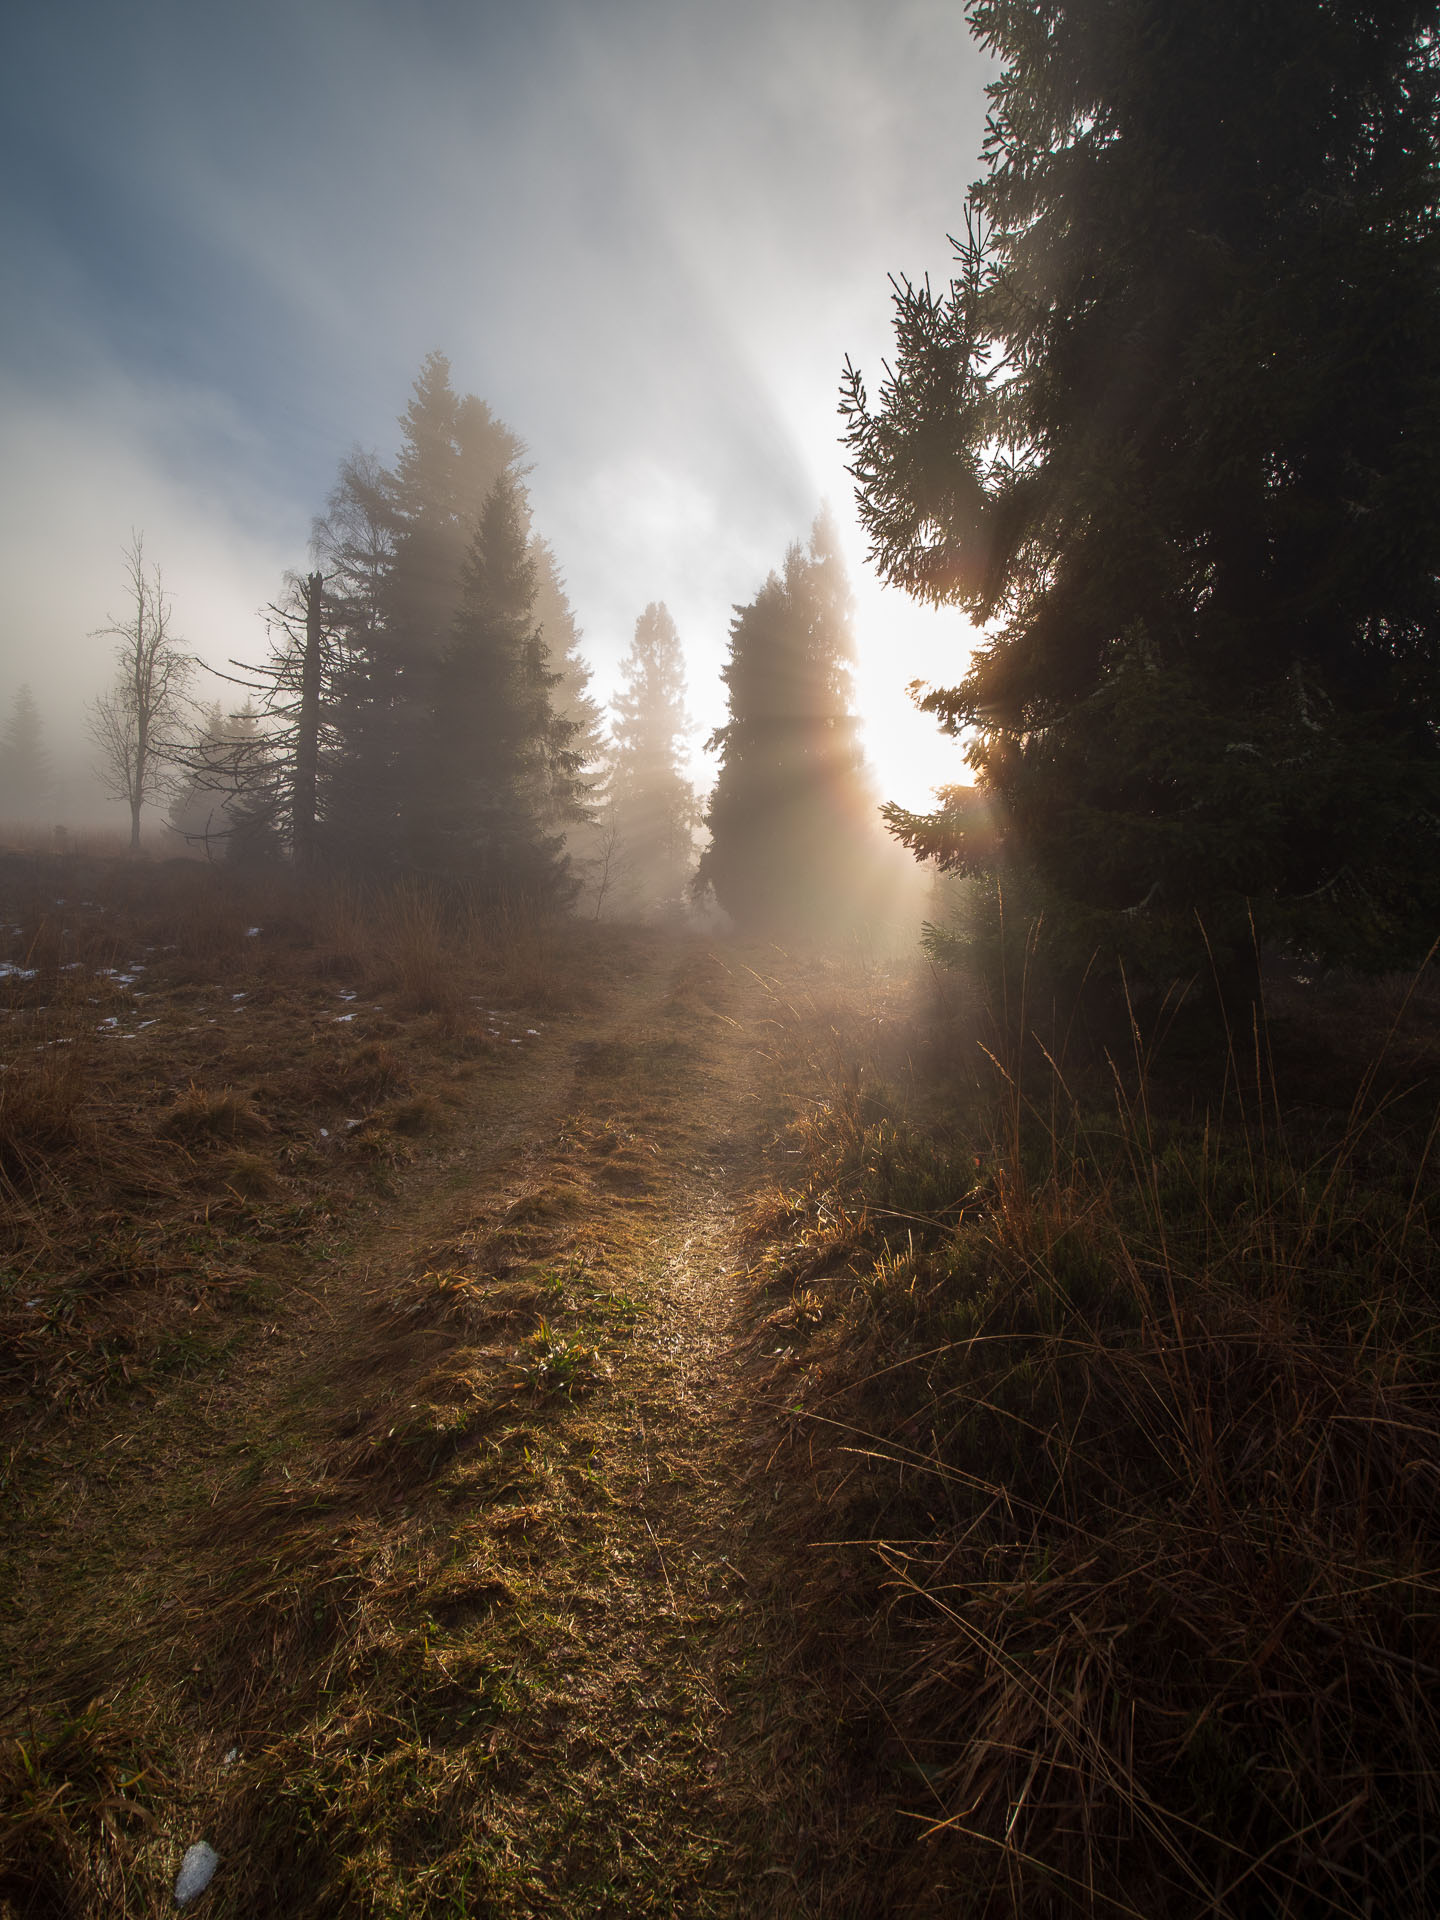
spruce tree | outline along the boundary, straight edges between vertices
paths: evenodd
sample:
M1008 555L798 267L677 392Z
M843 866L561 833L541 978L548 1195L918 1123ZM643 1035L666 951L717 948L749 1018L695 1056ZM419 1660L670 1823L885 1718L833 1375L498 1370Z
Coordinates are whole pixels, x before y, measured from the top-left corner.
M381 580L382 647L391 704L386 723L392 754L398 859L405 865L426 863L425 795L433 779L434 738L440 698L439 665L451 644L455 618L465 592L467 559L486 499L498 479L514 471L522 450L520 440L495 418L483 401L455 393L444 354L427 355L402 421L402 447L395 468L384 477L393 541L389 564Z
M1293 949L1385 966L1415 960L1440 925L1440 464L1440 225L1436 218L1437 8L1388 0L1346 7L1317 0L971 0L973 30L1003 63L957 276L944 294L901 282L896 301L897 353L874 409L853 369L843 395L861 510L883 575L931 601L965 606L988 630L963 682L924 701L951 731L968 732L978 787L932 818L891 812L902 838L956 872L1004 871L1030 888L1062 950L1081 967L1098 948L1159 969L1248 948L1254 926Z
M613 702L612 749L603 833L612 837L609 878L616 868L616 854L623 854L623 880L613 904L635 911L677 912L683 905L693 860L694 829L701 817L694 790L684 770L685 743L692 726L685 707L684 661L675 624L664 604L651 602L637 620L632 645L621 664L623 686Z
M53 766L44 739L44 728L39 708L28 683L17 688L0 740L0 822L31 823L45 819L51 811L54 786Z
M876 863L872 800L851 705L850 591L827 516L815 522L808 548L790 547L781 574L771 574L753 601L735 611L728 662L721 672L728 690L729 720L710 739L722 755L717 781L706 816L712 839L698 866L695 891L712 890L721 907L744 929L776 931L859 922L872 911Z
M444 868L455 851L468 805L458 793L444 794L442 770L468 767L452 702L458 678L464 681L462 631L473 632L477 612L472 574L478 528L500 482L529 566L526 646L540 636L531 676L546 692L547 712L530 717L536 753L529 806L546 837L582 827L577 764L595 754L599 711L587 692L589 672L558 568L548 545L533 534L520 474L521 442L481 400L455 392L444 355L431 354L422 368L402 422L402 448L391 470L370 454L354 453L344 464L325 516L314 523L313 548L324 577L328 654L323 706L327 748L320 765L318 849L330 860L373 869ZM482 762L488 749L482 739L475 750Z
M321 853L331 864L379 870L398 865L402 775L397 740L402 651L386 622L386 586L393 559L395 532L384 469L377 456L356 450L343 463L325 515L312 524L312 551L323 574L335 648L334 666L326 690L332 750L321 761L318 803Z
M538 570L528 545L528 516L517 480L502 472L485 500L462 577L460 605L436 673L436 702L430 762L415 842L421 865L432 872L466 880L487 892L553 905L573 893L564 850L564 826L575 809L577 759L570 747L574 724L556 719L550 697L560 677L549 668L547 648L534 617Z
M591 668L580 650L581 636L554 552L547 541L531 532L528 549L536 571L534 617L546 649L549 668L557 676L550 695L554 718L568 728L565 743L567 758L556 795L556 819L564 823L567 850L577 874L586 865L597 830L595 811L604 754L602 708L590 692Z
M191 846L202 848L209 857L217 857L225 847L229 829L229 808L236 786L230 748L240 715L228 715L218 701L201 713L192 746L186 750L174 796L168 811L169 826ZM253 726L253 716L246 714L246 723Z
M448 646L475 529L490 491L503 474L516 472L523 449L520 441L475 395L458 395L451 382L449 362L443 354L431 353L424 362L402 420L402 447L394 468L385 477L385 494L393 531L393 547L381 587L385 615L407 674L435 662Z

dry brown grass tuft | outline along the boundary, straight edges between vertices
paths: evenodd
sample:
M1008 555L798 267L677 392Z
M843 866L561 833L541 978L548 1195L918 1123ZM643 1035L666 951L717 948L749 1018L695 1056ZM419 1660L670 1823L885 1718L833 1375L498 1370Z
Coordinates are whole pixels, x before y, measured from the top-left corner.
M378 903L375 915L376 945L385 974L393 979L402 1007L411 1012L454 1014L464 1006L464 978L456 957L457 933L439 894L418 884L402 884Z
M1219 1056L1170 1086L1143 1049L1103 1087L1020 1045L998 1046L989 1131L921 1118L856 1071L856 1052L787 1136L789 1219L772 1193L755 1223L783 1236L756 1271L787 1397L802 1410L796 1433L837 1438L836 1512L887 1570L869 1678L883 1701L896 1775L919 1785L911 1807L928 1850L892 1856L888 1911L909 1911L937 1883L963 1887L949 1910L964 1914L1428 1915L1440 1901L1440 1485L1440 1273L1433 1202L1434 1083L1370 1066L1320 1087L1309 1050L1293 1044L1307 1099L1292 1108L1261 1015L1245 1040L1212 1034ZM1421 1063L1434 1052L1411 1002L1397 1048ZM826 1046L813 1021L798 1021L794 1046L814 1063ZM1320 1032L1332 1010L1312 1000L1304 1015ZM1196 1078L1215 1094L1209 1109L1186 1095Z
M231 1140L262 1137L272 1130L250 1099L229 1087L211 1092L193 1081L155 1125L158 1137L189 1144L209 1140Z
M93 1064L71 1035L60 1035L43 1042L29 1057L10 1061L0 1073L0 1172L13 1179L29 1178L51 1157L77 1140L77 1116L85 1095L87 1079Z
M443 1129L447 1120L446 1108L435 1095L427 1093L398 1103L387 1109L383 1116L385 1123L398 1134L409 1136L433 1134Z
M10 1815L0 1833L0 1914L65 1916L133 1910L135 1854L169 1785L147 1728L120 1703L95 1702L79 1713L47 1722L32 1722L18 1733L0 1733L0 1802Z
M284 1191L284 1185L272 1163L256 1153L236 1154L222 1169L220 1176L225 1186L245 1201L261 1201L273 1199Z

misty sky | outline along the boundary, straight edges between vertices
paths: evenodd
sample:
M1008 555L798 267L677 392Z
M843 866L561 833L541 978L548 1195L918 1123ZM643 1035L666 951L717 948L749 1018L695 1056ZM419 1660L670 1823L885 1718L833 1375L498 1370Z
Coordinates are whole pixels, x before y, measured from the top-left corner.
M173 594L176 628L205 658L258 657L265 639L257 611L299 565L342 456L356 443L394 456L398 416L426 350L448 352L458 387L479 393L528 444L536 525L556 549L603 698L644 603L666 599L687 645L693 709L706 732L724 717L718 676L733 602L748 600L827 497L841 520L859 598L860 708L887 795L913 803L962 770L959 753L907 706L907 680L958 678L970 640L962 616L927 614L865 578L835 406L846 352L877 382L889 337L888 272L944 277L982 138L986 65L968 38L959 0L509 0L248 0L246 4L52 2L8 9L0 45L0 423L1 709L29 678L58 745L108 672L108 643L86 635L122 606L122 548L139 527Z

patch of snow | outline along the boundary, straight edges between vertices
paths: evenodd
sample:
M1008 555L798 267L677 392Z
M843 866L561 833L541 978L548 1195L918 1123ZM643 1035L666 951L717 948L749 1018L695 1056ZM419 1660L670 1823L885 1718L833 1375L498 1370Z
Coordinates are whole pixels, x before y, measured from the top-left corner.
M197 1898L209 1885L219 1865L219 1856L206 1842L200 1841L193 1844L185 1853L176 1882L174 1897L177 1905L184 1905Z
M355 1018L355 1014L352 1012L332 1017L336 1023L343 1023L351 1021Z

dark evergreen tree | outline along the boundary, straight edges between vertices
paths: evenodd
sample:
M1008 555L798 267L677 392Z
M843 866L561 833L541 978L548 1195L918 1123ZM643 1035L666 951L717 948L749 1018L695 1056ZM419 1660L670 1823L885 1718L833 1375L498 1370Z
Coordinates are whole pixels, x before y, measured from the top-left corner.
M325 696L332 749L321 758L318 803L321 852L331 864L375 868L393 867L398 861L402 773L396 735L400 708L402 651L386 625L386 585L393 558L395 532L384 469L376 456L356 450L343 464L325 515L314 522L311 547L322 572L335 652Z
M944 294L902 283L896 301L897 354L874 411L851 368L844 399L861 511L884 576L935 602L957 602L991 627L963 682L924 701L951 731L970 730L978 789L930 819L891 812L902 838L953 870L1023 874L1065 949L1082 965L1098 946L1162 967L1201 958L1199 922L1216 949L1238 953L1259 932L1332 957L1396 965L1422 954L1440 923L1440 599L1440 224L1436 223L1437 7L1408 0L1275 0L971 0L973 30L1003 62L958 275Z
M721 765L706 817L712 837L696 872L695 891L712 890L721 907L746 929L782 929L861 921L871 913L877 866L873 806L850 702L850 593L829 520L820 516L807 549L791 546L781 575L772 574L753 601L735 612L726 680L730 718L709 743L721 751Z
M176 791L168 812L169 825L191 846L202 850L211 858L225 857L232 834L236 809L246 783L248 764L256 752L259 736L258 717L249 701L237 712L227 712L220 703L214 703L202 714L193 744L183 750Z
M424 797L432 782L434 733L439 695L438 666L449 648L464 589L467 559L484 504L496 481L517 469L522 443L476 397L456 395L445 355L428 355L402 421L402 448L394 469L385 475L385 495L392 527L392 551L380 584L382 647L392 701L386 724L392 752L398 859L404 864L425 864L428 804Z
M612 905L631 911L674 911L682 908L694 858L694 830L701 816L695 792L684 770L685 743L692 726L685 707L684 661L675 625L664 603L650 603L637 620L632 646L621 664L623 685L613 704L613 747L602 827L610 860L606 878L611 881Z
M393 529L392 551L379 587L388 625L399 641L406 671L435 662L448 647L474 532L491 489L502 475L516 473L523 450L520 440L474 395L458 395L451 384L449 362L443 354L428 355L401 423L403 440L396 466L385 477L385 497Z
M423 366L402 424L402 448L393 470L359 452L346 461L326 515L315 524L312 544L324 577L328 632L333 643L322 703L327 745L318 770L318 848L332 861L380 869L445 866L467 808L458 793L445 797L441 770L466 766L453 705L461 626L473 627L472 562L478 526L499 482L528 552L527 635L541 635L536 667L553 710L531 729L538 744L533 777L551 782L547 799L532 799L535 820L549 836L581 825L576 766L595 751L598 711L587 691L589 671L578 651L578 635L554 556L530 531L528 503L520 483L521 442L480 400L455 393L445 357L432 353ZM489 747L479 740L475 752L482 763Z
M502 472L485 500L462 579L460 607L436 672L436 706L427 781L414 839L421 865L432 872L466 880L488 892L552 904L573 894L564 847L564 827L577 810L573 724L556 718L550 699L560 677L550 669L545 642L534 618L538 568L528 545L528 516L517 480Z
M557 717L575 726L572 746L586 765L603 753L603 710L590 692L591 668L579 649L581 637L556 558L548 542L532 533L528 547L536 572L535 618L547 647L552 670L558 675L551 702Z
M39 707L28 684L21 685L16 692L0 740L0 822L28 824L47 819L52 809L55 782L52 762L44 740L44 729Z
M591 670L580 650L580 633L554 553L547 541L532 533L528 547L536 572L535 620L546 648L549 667L556 677L550 696L554 717L570 729L566 737L567 767L573 766L573 772L562 772L556 799L556 819L565 823L567 850L577 871L583 867L596 832L595 805L604 754L602 709L590 692Z

